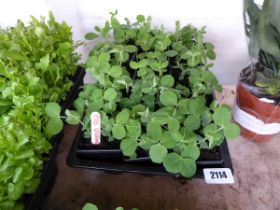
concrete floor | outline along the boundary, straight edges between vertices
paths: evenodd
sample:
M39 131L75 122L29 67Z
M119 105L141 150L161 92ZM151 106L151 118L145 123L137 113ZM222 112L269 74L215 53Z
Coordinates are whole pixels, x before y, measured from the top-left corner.
M227 210L280 210L280 136L275 137L273 140L265 143L256 143L240 138L228 142L234 169L235 184L231 185L207 185L203 179L192 179L183 184L171 177L159 177L161 176L150 177L133 174L110 174L102 172L81 169L71 168L66 165L66 157L73 140L77 127L73 127L67 126L65 130L65 136L60 146L57 159L59 164L59 173L51 193L49 196L45 205L45 209L60 210L80 210L84 203L88 202L92 202L98 205L100 210L113 210L115 207L122 206L127 210L133 207L137 207L141 210ZM232 87L228 87L219 97L221 101L232 104L234 97L234 92Z

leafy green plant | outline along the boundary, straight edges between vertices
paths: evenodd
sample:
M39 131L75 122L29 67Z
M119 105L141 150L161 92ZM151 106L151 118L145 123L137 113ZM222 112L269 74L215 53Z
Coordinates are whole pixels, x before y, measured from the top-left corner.
M261 64L254 67L255 77L253 80L254 84L258 87L261 93L266 93L279 96L280 88L280 22L279 18L280 6L280 2L277 0L264 0L262 5L255 3L254 0L244 0L245 29L247 37L249 37L249 54Z
M101 36L104 40L93 47L86 63L86 70L97 79L97 83L85 85L74 103L75 110L66 110L66 121L71 124L82 124L85 138L90 138L90 114L95 111L101 113L102 136L110 141L118 141L123 154L131 158L136 158L138 150L144 150L154 163L162 164L169 173L178 173L185 177L192 177L196 171L196 161L200 155L200 149L211 149L222 143L225 137L231 139L237 137L240 131L239 127L231 121L231 113L229 107L217 103L212 97L214 89L220 91L221 87L214 75L208 69L213 65L208 63L208 59L215 59L213 44L203 42L204 29L199 30L189 25L181 28L177 21L175 32L165 32L164 27L156 28L152 27L151 18L138 15L134 24L127 19L125 24L121 24L116 17L116 13L112 13L111 20L106 22L104 28L95 27L96 31L85 35L89 39Z
M31 22L26 26L19 20L16 26L0 30L0 115L0 209L24 209L23 205L20 201L24 194L29 194L35 191L40 181L40 176L48 153L52 146L49 139L61 130L63 124L60 118L60 106L55 102L59 103L64 99L72 84L70 77L76 72L76 64L79 57L74 51L77 45L73 43L71 28L65 23L57 23L51 13L47 22L43 17L40 21L32 17Z

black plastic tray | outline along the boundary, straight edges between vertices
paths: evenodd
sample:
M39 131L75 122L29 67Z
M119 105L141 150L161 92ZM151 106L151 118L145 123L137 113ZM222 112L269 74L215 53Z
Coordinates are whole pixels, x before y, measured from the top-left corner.
M82 135L81 128L79 128L67 157L67 164L72 167L89 169L96 170L101 170L106 172L121 173L126 172L133 173L137 173L147 175L157 175L170 176L181 177L177 174L173 174L166 172L163 166L158 164L153 163L145 158L141 158L136 161L127 159L125 162L121 154L119 154L120 150L116 150L118 157L109 155L114 155L111 150L107 150L106 153L101 153L106 150L82 149L78 149L79 141L83 138ZM221 159L209 160L203 160L199 159L196 161L197 167L197 172L195 177L203 178L203 168L229 168L233 171L232 163L230 158L230 154L228 148L226 140L216 149L220 155ZM103 156L107 156L106 158L102 159Z
M59 145L64 135L63 129L60 133L52 137L50 141L52 145L52 148L48 156L49 158L45 165L41 175L41 180L39 185L37 189L34 194L26 195L24 198L25 210L41 210L45 196L49 194L55 181L56 177L58 173L56 158L57 153ZM84 84L83 79L85 75L85 71L82 67L78 67L77 71L71 79L73 81L73 85L70 90L65 99L62 103L62 109L61 113L64 113L65 110L71 108L74 100L76 99L79 92L79 88Z

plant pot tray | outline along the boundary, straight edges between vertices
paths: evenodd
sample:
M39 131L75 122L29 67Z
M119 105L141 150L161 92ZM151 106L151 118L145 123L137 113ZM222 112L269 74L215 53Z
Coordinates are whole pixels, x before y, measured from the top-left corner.
M80 127L77 133L67 157L67 164L72 167L89 169L115 173L124 173L122 172L136 173L146 175L155 175L170 176L181 177L176 174L173 174L166 172L163 166L159 164L155 164L150 161L149 158L144 157L140 157L135 160L132 160L124 158L121 152L118 148L114 149L113 148L107 149L99 148L97 149L93 147L88 149L80 147L81 141L85 141L82 136L82 132ZM232 163L230 158L230 154L228 148L227 142L225 140L220 146L213 149L208 152L206 151L201 151L202 156L206 157L201 157L196 161L197 167L197 172L195 177L202 178L203 176L203 168L229 168L233 171Z
M56 178L58 172L57 167L56 157L58 149L60 143L63 138L64 134L63 129L60 133L54 136L50 139L51 145L52 143L52 148L47 156L48 160L45 163L44 168L41 174L41 179L37 189L33 194L27 195L23 198L26 210L40 210L43 204L44 197L48 195L51 190ZM73 85L70 90L65 99L62 103L62 109L61 113L64 113L65 110L71 108L74 100L77 96L79 92L79 87L83 85L83 79L85 74L85 70L79 66L75 75L70 79L73 81Z

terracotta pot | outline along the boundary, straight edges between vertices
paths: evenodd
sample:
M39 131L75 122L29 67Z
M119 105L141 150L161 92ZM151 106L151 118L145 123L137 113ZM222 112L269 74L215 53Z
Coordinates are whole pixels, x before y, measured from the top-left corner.
M235 121L240 125L241 129L241 136L248 139L256 141L261 142L267 141L274 137L280 130L280 106L276 104L272 103L268 99L259 98L249 92L243 84L239 82L237 86L237 94L235 107L233 117Z

